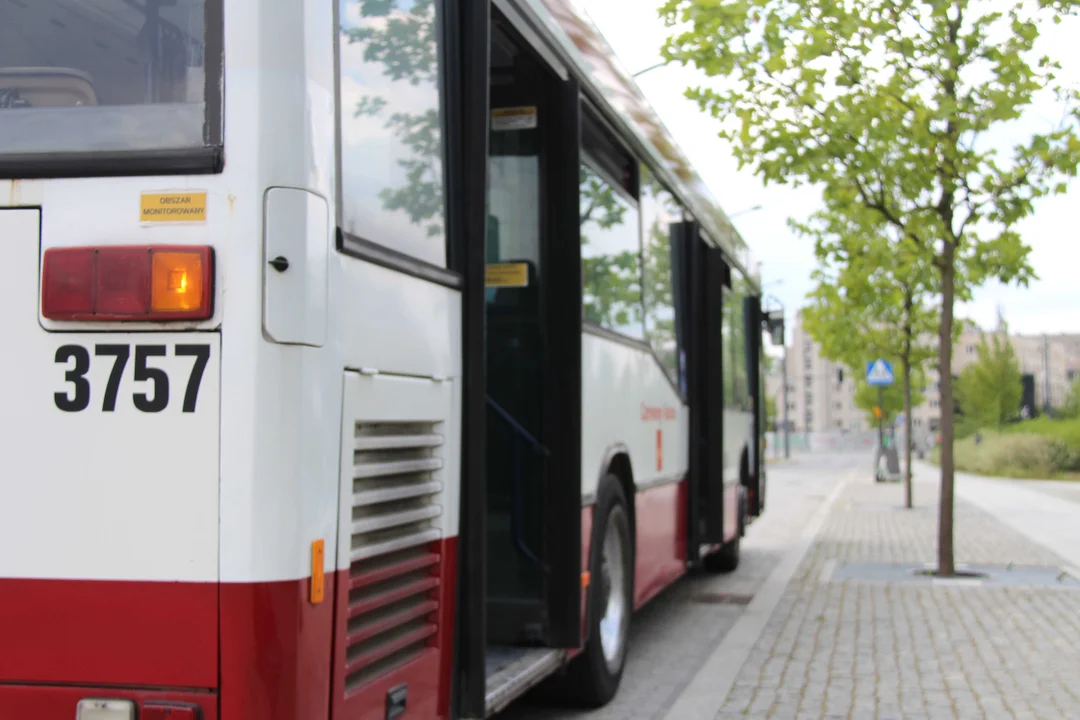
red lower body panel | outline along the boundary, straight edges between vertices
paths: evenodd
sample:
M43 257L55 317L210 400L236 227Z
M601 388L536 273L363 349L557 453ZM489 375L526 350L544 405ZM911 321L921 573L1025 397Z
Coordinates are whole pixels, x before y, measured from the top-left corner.
M635 498L636 545L637 551L635 573L635 608L639 608L662 591L686 572L687 550L687 515L688 485L686 480L638 491Z
M224 720L297 720L301 718L328 718L329 712L333 625L333 603L336 574L327 574L325 601L317 605L310 603L310 579L261 583L226 583L221 585L221 715Z
M333 618L333 576L328 576L328 600L316 606L309 603L309 579L261 583L207 583L0 579L0 719L32 717L38 720L73 720L76 702L87 697L132 698L195 702L203 708L204 719L218 717L218 694L199 693L213 689L220 691L222 716L232 719L287 720L328 716ZM178 688L174 691L152 691L139 688Z
M139 707L146 702L195 705L201 709L201 720L218 720L217 695L210 693L203 693L145 690L125 690L113 688L6 685L0 684L0 717L4 720L75 720L77 704L84 698L103 698L133 700Z
M406 718L448 717L452 672L457 540L451 537L433 548L439 553L438 631L417 661L391 671L346 698L334 699L332 682L335 640L335 606L348 582L348 571L328 574L324 602L310 603L310 579L259 583L205 583L0 579L0 720L73 720L79 700L94 697L197 704L204 720L301 720L316 719L361 720L384 717L386 690L406 682L409 689Z
M210 688L218 685L218 585L214 583L18 579L0 578L0 682ZM15 717L0 711L0 718Z
M432 546L439 556L437 631L416 661L390 671L346 697L334 698L335 616L338 602L348 601L348 570L327 575L324 602L310 603L310 579L255 583L213 583L0 579L0 720L73 720L79 700L92 697L191 703L201 706L203 720L361 720L384 717L386 690L406 682L408 686L407 718L448 717L452 674L457 538L450 538Z

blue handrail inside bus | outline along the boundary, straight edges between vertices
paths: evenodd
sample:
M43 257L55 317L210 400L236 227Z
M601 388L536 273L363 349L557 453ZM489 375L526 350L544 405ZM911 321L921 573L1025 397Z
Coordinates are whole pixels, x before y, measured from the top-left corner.
M523 520L524 511L522 486L523 480L519 447L520 441L525 441L534 453L543 457L550 457L550 451L510 415L508 411L496 402L490 395L486 395L486 401L489 407L494 410L513 431L518 442L514 442L514 463L515 469L513 487L513 511L511 515L511 528L514 539L515 545L520 553L535 564L542 565L542 561L528 546L524 539Z
M486 395L486 400L489 406L497 412L503 419L520 437L528 442L536 453L544 457L550 457L550 451L531 434L500 405L489 395Z

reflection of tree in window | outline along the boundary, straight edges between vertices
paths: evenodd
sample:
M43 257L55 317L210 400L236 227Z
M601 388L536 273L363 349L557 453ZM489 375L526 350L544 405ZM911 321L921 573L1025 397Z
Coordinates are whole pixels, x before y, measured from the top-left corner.
M747 281L737 269L731 268L731 289L725 289L722 319L723 341L723 372L725 405L734 408L749 409L748 363L744 301L750 289Z
M404 171L405 186L380 188L378 195L386 212L404 211L412 223L424 227L427 236L441 236L443 232L443 182L441 121L438 103L439 72L436 9L434 0L341 0L342 32L347 44L362 44L364 61L383 64L383 76L394 84L392 94L362 96L353 110L353 117L377 117L385 119L384 127L392 134L394 146L378 152L396 155L396 164ZM405 96L418 94L417 89L430 95L431 107L418 111L407 111ZM351 23L348 18L357 16L359 20Z
M674 380L678 380L678 355L676 334L672 254L670 235L671 225L681 218L681 210L675 199L647 169L643 168L641 175L641 194L644 231L644 282L645 324L647 338L665 368Z
M580 173L581 229L584 291L583 302L585 318L609 329L638 338L644 338L640 253L637 210L596 173L583 165Z

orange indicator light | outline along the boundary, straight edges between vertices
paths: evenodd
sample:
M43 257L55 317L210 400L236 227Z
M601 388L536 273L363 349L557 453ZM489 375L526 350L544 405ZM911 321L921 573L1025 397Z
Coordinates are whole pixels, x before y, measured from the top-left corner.
M167 252L155 252L152 257L152 283L151 306L152 312L181 313L199 312L208 299L204 291L204 253L197 251L169 251Z

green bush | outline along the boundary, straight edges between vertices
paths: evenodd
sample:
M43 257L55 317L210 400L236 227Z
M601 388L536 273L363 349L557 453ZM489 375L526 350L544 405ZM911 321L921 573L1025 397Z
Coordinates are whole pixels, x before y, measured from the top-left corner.
M1061 420L1042 416L1038 418L1006 426L1003 431L1013 434L1035 434L1058 438L1062 440L1072 447L1080 448L1080 419L1069 419Z
M954 445L956 470L984 475L1023 478L1057 478L1080 471L1080 420L1054 420L1046 417L1007 426L1000 431L981 431L981 444L976 445L974 437L959 438Z

